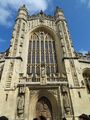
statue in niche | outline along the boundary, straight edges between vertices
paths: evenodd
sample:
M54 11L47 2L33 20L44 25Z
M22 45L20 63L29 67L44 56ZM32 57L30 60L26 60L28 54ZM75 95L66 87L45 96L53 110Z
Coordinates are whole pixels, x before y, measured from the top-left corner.
M70 105L69 101L68 94L69 93L65 92L63 94L63 102L65 113L68 114L70 113Z
M24 112L24 96L22 95L18 97L17 108L17 114L19 118L23 118Z
M46 67L42 66L41 71L41 76L44 77L45 77L45 68Z
M19 92L20 93L22 94L23 93L24 95L25 91L25 87L20 87Z
M69 91L68 90L67 86L62 86L62 93Z
M63 102L65 113L68 114L70 113L70 105L68 95L68 90L67 86L62 86L62 90L63 98Z

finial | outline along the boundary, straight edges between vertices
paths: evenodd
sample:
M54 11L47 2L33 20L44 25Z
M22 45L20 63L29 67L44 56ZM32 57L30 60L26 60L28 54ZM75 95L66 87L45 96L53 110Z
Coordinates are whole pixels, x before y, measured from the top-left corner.
M55 12L55 13L62 12L63 12L61 8L57 6Z
M23 7L26 8L25 4L23 4Z
M27 10L27 9L25 4L23 4L20 8L20 10Z
M40 12L41 16L43 13L42 9Z

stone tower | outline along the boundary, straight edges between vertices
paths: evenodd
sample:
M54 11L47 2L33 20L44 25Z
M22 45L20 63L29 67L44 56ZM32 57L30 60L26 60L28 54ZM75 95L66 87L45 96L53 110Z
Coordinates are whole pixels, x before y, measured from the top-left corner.
M60 120L65 117L69 120L77 120L79 115L83 113L90 114L90 53L84 56L75 52L72 43L68 29L67 23L63 13L62 9L57 7L55 11L54 16L48 16L42 11L36 15L29 16L27 9L24 4L19 10L13 30L11 42L10 47L5 53L0 53L0 116L6 116L10 120Z

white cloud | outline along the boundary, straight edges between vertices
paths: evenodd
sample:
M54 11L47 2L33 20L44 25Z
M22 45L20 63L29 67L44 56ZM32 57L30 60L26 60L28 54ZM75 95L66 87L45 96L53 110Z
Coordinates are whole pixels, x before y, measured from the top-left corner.
M5 25L9 24L8 25L11 23L6 21L8 21L8 17L12 14L7 10L2 8L0 8L0 14L1 12L0 17L0 23Z
M13 11L14 13L18 8L24 4L26 5L28 10L29 10L29 14L30 12L31 14L41 10L45 11L47 9L48 5L51 0L0 0L0 14L1 12L0 19L0 24L5 25L7 24L10 19L10 15L11 17L13 15ZM9 24L11 24L10 21Z
M82 49L78 52L81 53L84 55L89 52L83 49Z
M0 42L6 42L6 40L0 38Z
M90 0L80 0L81 3L87 6L87 8L90 8Z
M80 0L82 4L83 2L84 4L88 1L86 0Z

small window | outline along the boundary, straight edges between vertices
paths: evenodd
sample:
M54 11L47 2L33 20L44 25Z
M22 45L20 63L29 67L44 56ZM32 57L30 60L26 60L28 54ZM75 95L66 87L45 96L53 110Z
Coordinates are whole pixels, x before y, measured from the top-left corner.
M81 98L81 94L79 90L78 93L79 98Z

